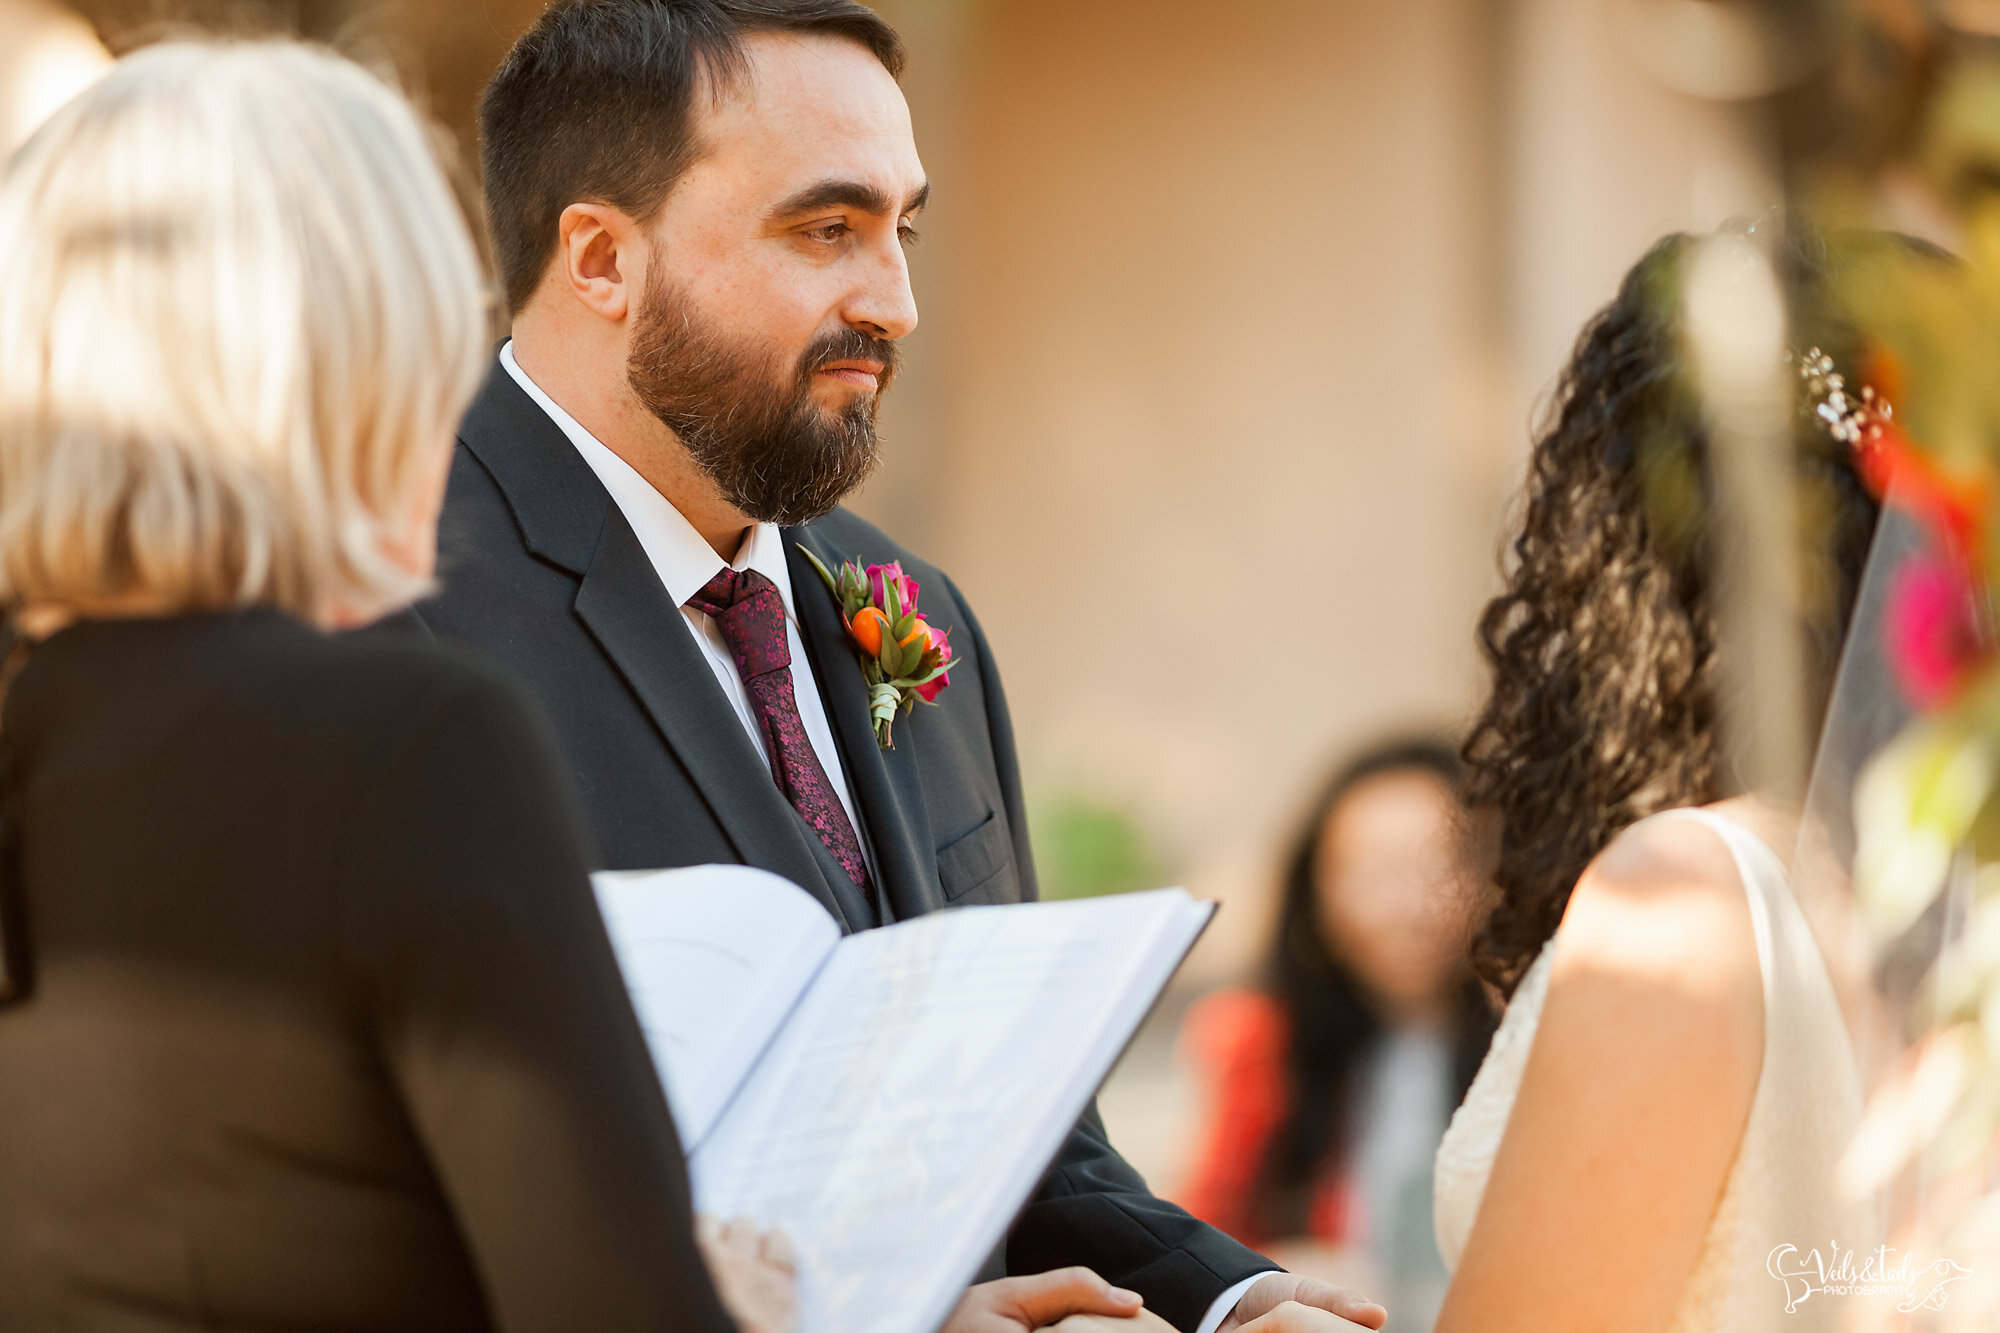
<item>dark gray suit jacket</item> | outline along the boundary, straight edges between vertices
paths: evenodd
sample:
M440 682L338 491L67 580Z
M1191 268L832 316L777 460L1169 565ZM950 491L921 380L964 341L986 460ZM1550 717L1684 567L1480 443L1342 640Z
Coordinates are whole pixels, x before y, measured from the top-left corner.
M523 679L553 720L608 869L738 862L763 868L807 887L851 930L868 925L837 863L781 794L622 513L555 424L497 364L463 423L440 534L441 595L419 609L434 634L481 648ZM951 905L1020 902L1037 896L1015 748L1002 688L980 626L951 580L854 515L840 511L784 534L799 623L865 830L887 915L900 920ZM1225 1288L1274 1264L1154 1195L1108 1143L1093 1106L1012 1229L1004 1262L1013 1273L1081 1263L1138 1292L1167 1321L1191 1330ZM900 562L920 583L927 618L950 632L958 663L937 705L896 721L894 750L876 746L862 676L832 599L801 551L827 564Z

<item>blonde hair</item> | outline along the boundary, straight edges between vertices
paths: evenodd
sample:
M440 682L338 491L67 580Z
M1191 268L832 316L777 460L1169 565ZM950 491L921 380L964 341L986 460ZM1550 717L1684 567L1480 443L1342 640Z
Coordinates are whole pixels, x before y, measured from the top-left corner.
M422 485L476 386L487 355L486 295L473 242L420 119L398 92L349 60L296 42L176 42L138 51L56 115L13 157L0 180L0 611L48 604L85 616L137 601L170 613L269 603L311 619L336 606L366 616L407 604L427 588L385 551L414 516Z

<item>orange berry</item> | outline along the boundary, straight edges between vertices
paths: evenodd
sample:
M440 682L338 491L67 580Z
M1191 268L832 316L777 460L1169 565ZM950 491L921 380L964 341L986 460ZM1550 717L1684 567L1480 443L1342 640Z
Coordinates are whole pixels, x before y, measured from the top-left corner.
M850 631L857 643L871 655L879 655L884 635L889 623L885 614L876 607L868 606L856 613L849 624Z

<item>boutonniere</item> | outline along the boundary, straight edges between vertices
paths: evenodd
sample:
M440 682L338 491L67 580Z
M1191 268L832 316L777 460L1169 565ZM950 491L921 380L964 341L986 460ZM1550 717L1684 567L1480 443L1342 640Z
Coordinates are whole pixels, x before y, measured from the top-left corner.
M836 599L852 643L856 646L870 695L870 709L880 747L892 749L891 728L897 713L910 714L919 701L930 705L949 683L949 670L956 664L948 643L948 633L929 624L918 610L919 584L904 573L898 563L863 566L856 562L843 563L837 575L808 551L804 553Z

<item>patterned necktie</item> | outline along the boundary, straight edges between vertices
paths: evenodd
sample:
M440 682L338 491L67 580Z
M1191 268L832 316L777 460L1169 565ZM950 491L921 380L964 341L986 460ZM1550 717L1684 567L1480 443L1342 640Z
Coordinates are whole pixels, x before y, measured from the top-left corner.
M783 793L874 906L874 891L856 833L805 731L796 700L784 602L774 583L760 572L724 569L686 604L712 618L729 649L765 737L773 777Z

